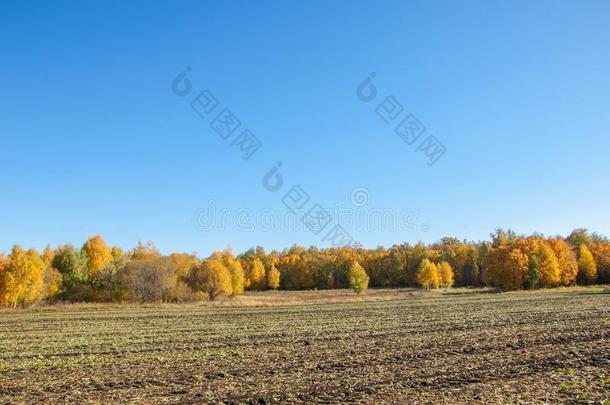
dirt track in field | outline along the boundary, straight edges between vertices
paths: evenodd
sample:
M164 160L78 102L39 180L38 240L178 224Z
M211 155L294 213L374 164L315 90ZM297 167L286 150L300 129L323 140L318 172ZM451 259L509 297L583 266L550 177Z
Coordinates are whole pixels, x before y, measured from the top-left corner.
M602 402L610 397L610 294L601 288L494 294L417 294L384 301L332 303L317 305L282 305L266 307L112 307L87 310L0 313L0 403L91 401L194 403L221 402L363 402L367 403L498 402Z

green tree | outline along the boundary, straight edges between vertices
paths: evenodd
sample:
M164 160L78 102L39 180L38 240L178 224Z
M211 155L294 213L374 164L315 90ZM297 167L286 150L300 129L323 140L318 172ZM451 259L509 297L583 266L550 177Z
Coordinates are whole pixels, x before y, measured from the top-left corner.
M71 289L88 281L87 256L79 249L75 249L72 245L68 244L63 247L58 249L52 261L52 267L58 270L63 276L64 285L69 289Z
M497 228L494 232L490 234L492 241L493 247L498 247L505 244L518 237L512 229L505 230L502 228Z
M530 258L529 266L528 279L528 283L527 281L528 288L533 289L537 287L538 281L540 277L539 266L537 257L535 255Z
M470 266L470 281L469 285L476 286L480 286L480 282L481 276L480 266L476 260L473 260Z
M589 234L588 230L584 228L578 228L573 231L566 239L572 246L578 249L582 244L589 246L592 242L591 236Z
M367 274L360 264L357 261L353 261L349 269L348 274L349 285L355 292L359 294L368 288L369 278Z

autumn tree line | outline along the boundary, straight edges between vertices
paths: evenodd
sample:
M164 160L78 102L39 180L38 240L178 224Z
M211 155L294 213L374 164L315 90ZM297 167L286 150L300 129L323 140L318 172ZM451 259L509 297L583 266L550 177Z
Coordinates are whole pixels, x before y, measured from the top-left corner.
M9 254L0 254L0 305L12 307L29 305L43 301L94 302L181 302L207 299L213 300L220 296L236 297L246 290L289 290L350 288L359 293L369 287L419 287L428 289L470 286L485 286L506 290L543 288L610 282L610 241L606 238L579 228L566 237L525 236L498 228L491 236L491 240L480 242L460 241L454 238L445 238L433 244L397 245L387 248L366 249L359 247L324 248L293 246L285 250L266 252L261 246L236 255L229 248L201 260L195 254L177 253L162 255L150 241L126 252L118 247L109 247L100 235L89 238L80 249L69 244L52 249L49 245L41 252L15 246Z

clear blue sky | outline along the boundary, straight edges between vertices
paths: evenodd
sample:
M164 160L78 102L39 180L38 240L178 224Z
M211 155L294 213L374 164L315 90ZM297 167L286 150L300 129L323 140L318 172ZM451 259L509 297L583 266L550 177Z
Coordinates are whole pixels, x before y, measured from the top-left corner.
M224 231L201 231L194 223L194 215L212 199L220 209L249 209L253 217L265 209L284 212L281 195L262 188L261 177L280 160L286 187L300 183L315 203L351 207L350 194L355 187L367 188L371 197L368 208L415 209L420 212L418 231L351 231L355 239L368 247L421 240L431 242L445 235L476 240L485 238L498 225L526 233L564 234L579 226L607 234L610 227L610 2L538 1L463 1L416 1L159 2L5 1L0 4L0 181L0 250L8 251L14 243L36 248L68 242L80 245L89 235L102 234L108 242L130 248L139 241L154 241L162 251L197 251L201 256L230 244L237 251L259 244L269 249L287 247L294 243L326 245L308 231L245 232L228 225ZM208 87L264 144L248 162L189 108L189 98L173 95L170 82L188 65L194 93ZM375 114L376 103L391 93L447 147L447 153L432 167ZM373 71L379 99L367 105L356 97L356 86Z

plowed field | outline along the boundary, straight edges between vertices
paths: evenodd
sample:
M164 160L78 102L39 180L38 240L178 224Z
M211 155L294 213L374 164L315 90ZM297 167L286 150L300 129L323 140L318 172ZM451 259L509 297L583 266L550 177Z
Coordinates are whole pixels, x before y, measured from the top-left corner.
M283 304L260 307L210 306L109 307L44 310L7 311L0 313L0 403L65 402L157 402L178 403L241 402L259 403L313 402L418 403L494 402L605 402L610 397L610 294L601 287L514 293L404 294L382 300L322 303L317 305Z

